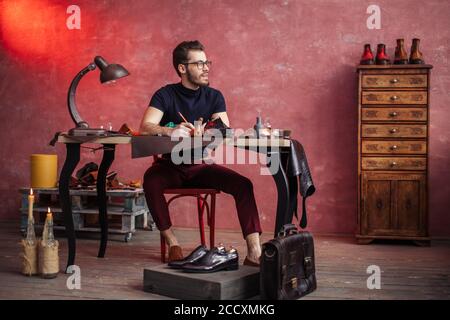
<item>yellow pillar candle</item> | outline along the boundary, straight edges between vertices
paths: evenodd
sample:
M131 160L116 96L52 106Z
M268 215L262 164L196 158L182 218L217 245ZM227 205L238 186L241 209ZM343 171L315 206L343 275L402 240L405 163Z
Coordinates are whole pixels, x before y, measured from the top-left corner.
M33 217L33 209L34 199L33 190L34 189L30 188L30 193L28 197L28 219L34 218Z
M31 187L38 188L52 188L56 187L57 181L57 155L47 154L31 154Z

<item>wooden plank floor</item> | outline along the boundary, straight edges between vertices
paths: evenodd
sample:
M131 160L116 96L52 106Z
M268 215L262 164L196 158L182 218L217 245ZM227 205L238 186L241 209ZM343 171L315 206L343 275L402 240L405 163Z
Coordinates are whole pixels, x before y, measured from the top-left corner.
M316 267L318 282L318 290L303 299L450 299L450 241L433 241L431 247L418 247L407 242L386 242L367 245L356 245L353 237L315 235L316 257ZM122 242L122 236L110 235L106 258L102 259L96 258L99 243L96 235L86 235L77 241L77 258L76 263L81 269L81 290L69 290L66 285L67 275L61 272L56 279L42 279L38 277L25 277L21 273L19 221L0 222L0 299L168 299L164 297L147 293L142 290L143 268L159 264L159 235L157 231L138 230L129 243ZM240 232L219 231L216 240L236 247L241 255L241 259L245 259L245 247ZM198 234L195 230L175 229L186 255L198 244ZM366 283L368 276L366 270L369 265L378 265L381 270L381 290L368 290ZM65 266L67 254L67 245L64 238L60 238L60 260L61 270ZM263 241L270 239L271 234L263 234Z

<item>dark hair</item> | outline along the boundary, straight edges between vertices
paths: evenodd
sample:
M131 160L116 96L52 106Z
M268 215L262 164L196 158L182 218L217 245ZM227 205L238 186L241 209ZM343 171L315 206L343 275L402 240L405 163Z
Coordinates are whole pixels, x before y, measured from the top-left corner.
M189 50L197 50L204 51L204 46L197 40L193 40L195 41L186 41L182 42L179 44L177 46L173 51L173 65L178 75L181 77L181 75L179 71L178 70L178 65L181 64L186 63L188 60L188 56Z

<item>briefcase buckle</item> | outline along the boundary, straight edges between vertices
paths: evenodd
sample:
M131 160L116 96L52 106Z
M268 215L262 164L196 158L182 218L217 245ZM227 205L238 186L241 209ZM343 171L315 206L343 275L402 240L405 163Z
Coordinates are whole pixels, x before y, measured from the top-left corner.
M297 288L298 284L297 279L297 277L295 277L291 279L291 285L293 289Z
M312 261L312 258L309 256L308 256L304 258L304 263L306 267L310 265Z

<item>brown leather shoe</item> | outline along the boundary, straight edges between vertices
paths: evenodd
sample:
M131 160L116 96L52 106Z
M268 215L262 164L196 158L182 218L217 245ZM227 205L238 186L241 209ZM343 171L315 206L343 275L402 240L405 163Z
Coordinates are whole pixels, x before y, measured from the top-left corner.
M374 58L373 54L371 50L370 44L365 44L364 47L364 49L360 62L361 65L373 65L374 63Z
M247 258L249 257L246 257L243 263L243 265L251 266L256 267L260 267L260 263L257 263L252 261Z
M408 64L408 56L406 51L404 47L404 39L397 39L397 45L395 49L395 55L394 64Z
M377 52L375 61L377 65L386 65L390 64L390 60L386 52L386 48L385 44L381 44L383 43L377 45Z
M423 57L423 56L419 49L420 39L414 38L412 42L410 58L409 64L423 64L425 63Z
M170 246L169 251L168 263L169 262L170 262L183 259L183 255L181 247L177 245L173 245L175 246Z

